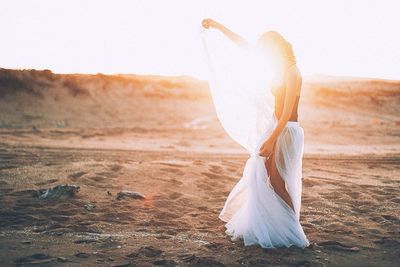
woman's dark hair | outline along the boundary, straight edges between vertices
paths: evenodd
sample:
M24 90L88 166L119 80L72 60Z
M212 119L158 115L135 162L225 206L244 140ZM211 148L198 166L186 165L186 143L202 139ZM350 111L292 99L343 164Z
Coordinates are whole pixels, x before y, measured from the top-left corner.
M282 35L275 31L268 31L261 35L259 39L260 44L267 47L273 46L276 47L279 52L282 59L287 60L293 63L296 63L296 59L293 50L292 46Z

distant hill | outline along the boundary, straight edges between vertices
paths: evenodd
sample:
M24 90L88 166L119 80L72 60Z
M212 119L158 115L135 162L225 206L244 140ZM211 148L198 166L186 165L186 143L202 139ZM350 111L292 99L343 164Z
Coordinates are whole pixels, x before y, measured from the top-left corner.
M142 76L130 74L109 75L99 74L56 74L49 70L43 70L41 71L32 69L16 70L0 68L0 96L14 95L18 93L24 93L36 96L43 96L46 94L52 94L56 93L54 90L58 92L64 91L72 97L96 95L98 91L117 90L115 89L138 91L143 90L144 93L155 96L164 96L171 95L183 97L203 97L207 89L207 83L187 76L175 77L170 77L147 75ZM190 94L187 94L187 88L190 88Z
M167 121L172 117L178 121L186 119L190 121L196 114L213 114L214 110L207 82L195 79L187 76L171 77L151 75L120 74L116 75L92 74L56 74L49 70L16 70L0 68L0 128L17 127L54 127L58 125L65 127L130 127L141 125L141 121L147 120L152 127L156 127L160 124L165 124L169 127L175 126ZM351 118L355 120L369 118L374 121L378 118L390 121L397 121L400 113L400 81L394 81L363 78L324 76L318 76L305 77L302 92L300 110L300 118L305 124L317 121L322 124L324 119L329 122L334 120L341 121ZM166 118L162 119L161 112Z

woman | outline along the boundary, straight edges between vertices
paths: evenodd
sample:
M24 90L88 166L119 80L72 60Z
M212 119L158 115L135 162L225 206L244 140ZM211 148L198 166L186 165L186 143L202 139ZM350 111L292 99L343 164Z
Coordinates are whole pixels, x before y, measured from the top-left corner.
M243 238L245 245L258 244L264 247L296 246L307 247L309 242L304 233L299 221L300 216L302 177L302 160L304 140L304 132L298 121L297 113L302 83L302 78L295 59L292 47L280 34L274 31L270 31L263 34L259 39L257 45L269 59L274 71L275 77L271 86L271 92L274 97L274 106L271 121L262 128L263 133L252 129L250 134L246 135L246 140L250 140L252 135L257 139L256 146L252 145L245 146L248 150L251 156L246 164L242 179L234 186L218 218L226 222L226 233L232 236L232 240ZM205 29L215 28L221 32L238 46L248 48L249 44L246 40L219 23L211 19L206 19L201 23ZM224 126L227 115L219 111L221 102L214 98L217 108L217 112ZM251 117L258 116L252 124L256 125L261 117L268 121L268 115L259 116L260 110L256 110ZM211 86L213 92L220 90L221 83ZM257 154L252 153L254 146L259 149ZM229 132L234 132L229 125L225 128ZM267 104L260 109L267 108ZM250 106L247 110L253 110Z

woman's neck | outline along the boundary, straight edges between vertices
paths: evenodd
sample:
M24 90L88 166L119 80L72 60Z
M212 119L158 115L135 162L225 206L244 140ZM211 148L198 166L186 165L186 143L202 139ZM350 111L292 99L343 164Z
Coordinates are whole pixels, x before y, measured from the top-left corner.
M286 60L281 62L278 65L278 71L283 74L286 73L287 69L296 63L293 62L288 60Z

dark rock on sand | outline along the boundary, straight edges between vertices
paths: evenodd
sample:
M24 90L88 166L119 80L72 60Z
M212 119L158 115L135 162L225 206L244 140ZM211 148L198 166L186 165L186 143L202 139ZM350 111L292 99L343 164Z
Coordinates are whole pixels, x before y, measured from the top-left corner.
M178 255L178 256L182 261L189 262L195 259L196 256L193 254L180 254L182 255Z
M222 267L225 266L224 264L210 257L199 257L194 254L184 254L178 256L182 261L186 262L190 266L218 267Z
M79 258L89 258L90 256L90 254L83 252L79 252L74 255L75 256Z
M123 199L124 198L141 199L145 199L145 196L142 194L138 192L128 191L122 191L118 193L116 199L119 200Z
M400 244L400 242L398 240L387 237L383 237L379 239L374 241L374 243L379 244L384 244L390 246L399 246Z
M312 263L312 262L306 260L302 260L302 261L297 262L292 265L292 266L297 267L308 267L313 266Z
M134 266L129 262L122 262L124 263L120 263L112 265L112 267L123 267Z
M139 256L139 253L137 252L133 252L129 254L126 256L130 258L135 258Z
M79 244L85 244L94 243L98 242L98 240L92 239L78 239L80 240L75 240L74 243Z
M79 191L80 187L77 185L60 184L52 188L39 190L39 198L43 199L54 200L59 200L66 199L73 196Z
M17 258L15 262L16 262L17 265L26 264L35 264L39 265L48 263L56 260L56 258L55 258L43 253L36 253L29 256L21 257Z
M84 207L86 210L90 211L94 209L95 207L96 209L96 205L95 204L87 203L89 204L85 204Z
M57 260L60 262L68 262L68 259L64 257L57 257Z
M217 250L221 248L222 246L223 248L223 244L222 243L212 242L210 243L205 245L208 249L213 250Z
M144 255L148 257L154 257L160 255L163 251L152 246L144 246L146 247L142 247L139 249L139 253Z
M163 260L157 260L152 262L154 265L166 267L172 267L177 266L175 261L171 260L161 259Z

